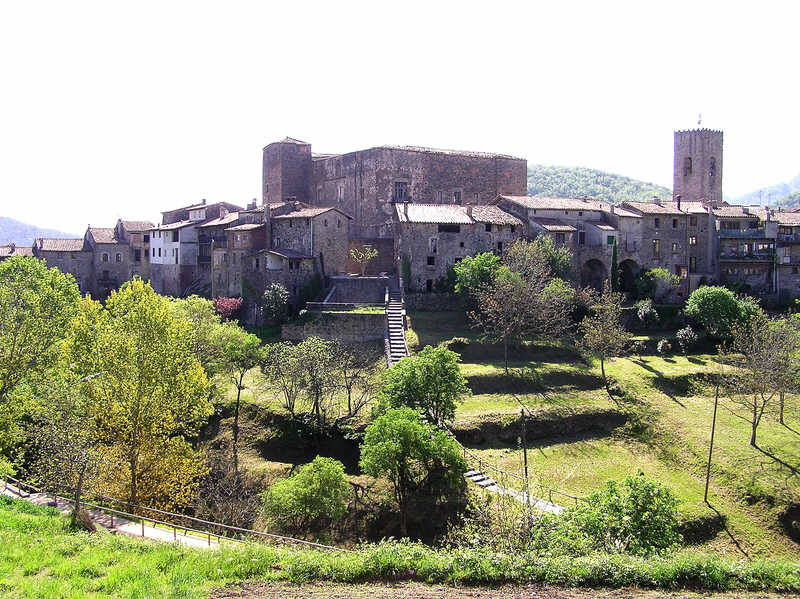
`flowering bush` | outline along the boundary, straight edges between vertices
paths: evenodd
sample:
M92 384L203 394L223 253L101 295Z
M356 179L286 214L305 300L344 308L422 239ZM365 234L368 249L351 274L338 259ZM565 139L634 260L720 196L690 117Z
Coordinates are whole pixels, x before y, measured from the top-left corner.
M687 350L697 342L698 336L689 325L677 331L676 338L684 354L686 354Z
M215 310L220 316L223 321L231 320L237 317L243 302L242 298L217 297L213 299L213 302Z
M670 343L667 339L663 339L658 342L657 346L657 350L659 354L664 354L670 352L672 348Z

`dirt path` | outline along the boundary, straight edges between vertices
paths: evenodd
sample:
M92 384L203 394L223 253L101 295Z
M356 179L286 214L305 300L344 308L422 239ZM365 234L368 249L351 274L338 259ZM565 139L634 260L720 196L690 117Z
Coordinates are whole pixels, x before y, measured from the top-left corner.
M726 599L787 599L788 595L756 593L705 593L653 591L637 589L569 589L554 587L530 586L505 586L493 588L479 587L453 587L415 583L349 585L329 583L303 584L248 582L228 586L213 592L210 599L404 599L624 599L631 598L654 599L698 599L703 598Z

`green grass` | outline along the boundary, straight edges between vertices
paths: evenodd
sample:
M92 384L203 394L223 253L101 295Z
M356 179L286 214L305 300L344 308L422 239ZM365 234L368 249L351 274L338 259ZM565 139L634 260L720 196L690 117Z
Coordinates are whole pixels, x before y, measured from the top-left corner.
M671 486L680 500L683 519L700 522L717 517L703 502L704 482L713 400L709 377L716 367L714 355L643 356L637 359L619 358L606 363L607 371L625 393L627 402L613 403L604 391L597 364L587 365L575 357L555 360L544 355L529 360L530 346L512 350L510 367L535 373L528 381L504 375L502 361L467 328L463 316L411 313L410 320L421 345L463 336L471 340L461 368L475 394L458 407L454 426L457 430L480 426L481 422L512 422L521 408L514 394L535 412L551 416L565 410L615 410L632 415L629 424L610 432L563 434L529 442L529 470L539 493L548 497L546 486L582 497L608 481L641 471ZM800 502L800 480L768 456L749 445L749 423L731 413L732 404L726 399L718 412L710 496L711 504L725 516L729 531L750 555L799 557L800 547L783 532L778 518L787 505ZM789 464L800 465L800 435L768 418L759 427L760 446ZM514 473L522 473L523 453L516 446L491 442L473 446L473 451L488 463ZM725 530L720 528L697 541L703 548L724 554L741 555ZM638 337L651 342L661 334ZM555 495L552 500L563 503L569 501ZM507 480L510 486L521 486L513 479ZM555 354L563 353L563 348L552 348ZM475 359L483 353L486 359Z
M210 550L201 550L100 533L76 532L69 527L68 519L53 510L0 496L0 595L11 598L156 597L200 598L226 583L250 579L299 582L318 581L355 582L407 579L425 582L470 585L534 582L575 586L639 587L677 589L800 591L800 564L784 561L739 562L691 552L645 559L616 554L564 559L498 554L479 549L437 550L417 544L391 542L366 546L346 554L254 544Z

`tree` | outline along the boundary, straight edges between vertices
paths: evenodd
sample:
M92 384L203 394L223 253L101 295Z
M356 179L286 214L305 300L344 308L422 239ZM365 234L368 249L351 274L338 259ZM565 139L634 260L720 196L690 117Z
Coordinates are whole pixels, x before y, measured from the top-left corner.
M283 324L287 320L289 312L289 302L290 296L288 290L281 284L276 282L269 285L265 290L263 294L263 303L264 317L267 323L274 325L278 325Z
M751 428L750 446L757 447L757 429L766 411L770 408L776 395L792 386L800 371L800 360L797 355L800 348L797 331L787 319L781 318L771 319L762 312L750 317L747 322L735 324L732 330L732 340L725 353L727 360L738 368L727 376L726 382L731 394L731 401L748 409Z
M72 489L74 504L72 515L73 526L79 521L81 501L83 490L94 482L102 461L102 453L99 442L96 422L91 413L90 404L84 386L95 384L90 380L80 379L63 364L50 370L35 392L38 407L31 436L35 441L35 475L46 487L58 489L63 488Z
M188 323L191 331L191 341L194 355L204 368L209 379L214 379L224 367L222 356L222 351L227 341L223 333L226 329L212 301L198 296L193 295L186 298L170 298L170 309L173 316Z
M239 297L218 297L213 299L213 302L215 309L220 316L223 322L235 319L242 307L243 299Z
M14 389L24 381L34 379L54 364L58 357L58 347L72 318L76 315L80 301L80 292L72 275L62 273L56 268L47 268L44 261L26 257L11 257L0 263L0 476L11 471L10 452L21 442L23 430L19 424L26 408L19 399L25 394L13 394Z
M351 418L356 416L372 399L375 393L378 368L377 363L383 356L371 347L364 345L346 345L340 342L336 342L334 349L335 354L334 363L347 398L347 417Z
M266 515L277 521L281 528L295 531L304 530L316 522L324 521L337 522L347 513L347 499L350 492L349 482L342 463L331 458L317 456L311 463L301 466L297 474L275 483L263 493L263 508Z
M610 273L610 279L611 289L614 293L620 291L620 287L621 273L618 262L618 251L616 241L615 242L612 251L612 257Z
M649 298L658 303L664 303L670 301L673 293L680 283L680 278L665 268L658 267L640 273L636 280L637 293L639 298L644 299Z
M317 434L321 432L328 422L328 411L333 394L337 387L335 343L316 337L309 337L297 345L298 355L299 384L310 406L310 411L315 418Z
M454 288L456 293L465 294L469 294L476 291L480 288L493 282L495 273L501 266L499 257L490 252L484 252L473 257L467 256L454 265L454 269L456 280Z
M412 408L391 409L367 427L361 449L360 467L369 476L387 478L392 485L395 498L399 506L401 536L407 536L407 518L408 506L414 495L427 488L438 486L437 492L440 497L448 497L465 486L463 474L466 468L458 443L439 428L423 423L418 415Z
M283 406L291 415L295 417L297 401L301 393L301 350L291 342L282 342L271 345L265 349L265 355L261 365L261 371L269 385L278 389L283 397Z
M630 336L620 321L622 294L611 291L606 280L602 293L592 308L593 313L585 317L581 323L580 328L583 334L581 345L585 352L600 361L602 379L609 397L613 400L604 366L606 359L621 355L630 342Z
M735 326L745 323L754 315L761 311L752 298L737 298L732 291L724 287L714 286L703 286L692 292L688 298L685 310L686 316L692 319L705 329L708 334L721 339L730 337Z
M415 356L404 358L391 368L384 371L382 378L382 385L379 395L383 404L392 408L407 407L422 411L433 424L448 421L454 419L456 407L470 392L465 379L458 366L459 356L442 345L434 347L427 346Z
M244 377L249 371L262 363L264 356L264 351L261 346L260 339L255 335L247 333L242 329L233 323L226 323L224 328L230 331L222 351L223 368L236 388L237 392L234 408L233 437L232 447L234 472L238 475L238 447L240 402L242 390L247 388L244 383Z
M369 262L376 258L379 254L378 250L369 245L363 245L359 248L351 248L349 253L351 259L360 267L360 275L364 277Z
M67 357L81 376L99 373L93 385L87 387L91 413L97 422L99 439L106 447L107 468L101 475L101 483L118 492L124 492L131 507L141 499L140 487L145 485L148 501L171 506L189 500L203 471L202 461L185 438L195 436L199 427L213 411L209 398L210 385L202 366L195 356L190 324L172 315L168 299L155 293L149 284L137 278L111 294L104 307L91 300L84 300L79 314L73 322L66 344Z
M567 280L570 276L572 260L572 253L566 246L557 244L549 235L539 235L529 242L521 240L515 240L509 247L503 257L503 261L508 268L526 278L532 275L537 276L543 271L547 272L548 276Z

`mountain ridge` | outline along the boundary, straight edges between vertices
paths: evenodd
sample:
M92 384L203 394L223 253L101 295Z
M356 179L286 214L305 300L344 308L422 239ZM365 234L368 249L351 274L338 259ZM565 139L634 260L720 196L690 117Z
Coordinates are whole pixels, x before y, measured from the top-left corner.
M31 246L35 238L39 237L62 238L79 238L83 235L67 233L53 229L42 228L7 217L0 216L0 245L4 245L12 243L22 246Z

